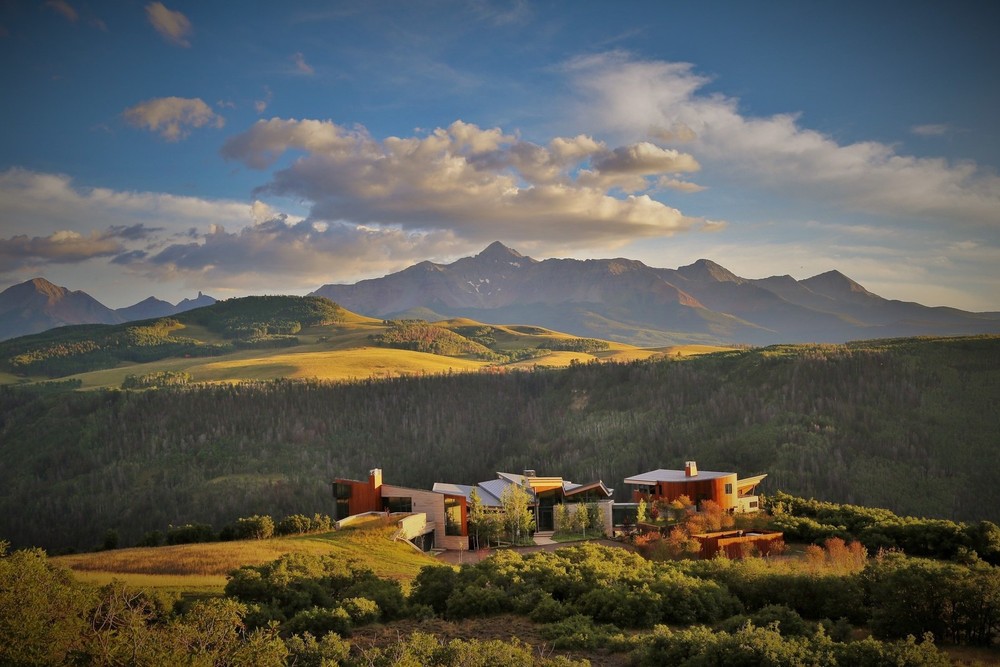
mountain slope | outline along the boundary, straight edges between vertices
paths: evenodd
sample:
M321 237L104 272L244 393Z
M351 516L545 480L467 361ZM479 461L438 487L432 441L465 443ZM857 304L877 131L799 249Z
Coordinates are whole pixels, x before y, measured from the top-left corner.
M706 258L677 269L652 268L639 261L619 258L599 260L549 259L540 262L496 242L474 257L462 258L448 265L424 261L397 273L351 285L324 285L312 293L335 301L354 311L381 318L425 311L444 316L467 317L489 323L518 322L534 324L575 334L641 345L664 345L688 343L724 343L833 342L891 336L1000 333L1000 319L995 314L966 312L883 299L835 270L799 282L788 276L753 280L745 279Z
M0 293L0 340L43 331L60 326L95 323L112 324L123 322L123 318L83 291L71 291L41 278L37 278L8 288Z

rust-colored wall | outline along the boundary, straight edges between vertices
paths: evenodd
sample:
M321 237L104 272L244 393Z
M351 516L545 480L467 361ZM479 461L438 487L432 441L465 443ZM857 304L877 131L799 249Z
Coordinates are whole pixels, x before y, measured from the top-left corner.
M725 510L733 509L736 505L735 496L735 487L738 475L733 474L717 478L700 480L694 477L681 482L658 482L655 488L654 496L670 502L684 495L696 503L701 497L712 500L717 503ZM724 488L727 483L733 485L734 493L726 495Z
M349 511L351 515L372 511L381 511L381 482L380 477L371 476L368 481L361 481L345 479L338 479L334 481L338 484L345 484L351 486L351 496L349 500Z

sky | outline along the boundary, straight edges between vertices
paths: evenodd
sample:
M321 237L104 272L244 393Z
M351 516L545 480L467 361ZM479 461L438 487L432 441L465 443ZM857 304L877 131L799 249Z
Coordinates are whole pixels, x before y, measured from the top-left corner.
M0 0L0 289L37 277L89 293L109 307L124 307L151 296L173 302L203 292L219 298L257 294L305 294L325 284L375 278L424 260L447 262L477 253L496 240L537 259L625 257L672 269L707 257L746 279L788 274L800 280L835 268L883 297L978 311L1000 311L1000 39L1000 2L725 2L533 2L510 0L241 3L125 0Z

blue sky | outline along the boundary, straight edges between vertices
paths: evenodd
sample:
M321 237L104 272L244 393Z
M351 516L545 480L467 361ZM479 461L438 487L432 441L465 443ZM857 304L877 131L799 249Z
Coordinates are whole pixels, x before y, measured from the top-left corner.
M451 261L499 240L533 257L628 257L671 269L706 257L749 279L787 273L799 279L836 268L882 296L974 310L1000 310L1000 46L993 33L1000 19L995 3L615 2L109 2L8 0L0 4L0 85L5 92L0 129L0 288L40 275L120 308L152 295L174 302L201 290L219 298L256 293L306 293L325 283L376 277L422 260Z

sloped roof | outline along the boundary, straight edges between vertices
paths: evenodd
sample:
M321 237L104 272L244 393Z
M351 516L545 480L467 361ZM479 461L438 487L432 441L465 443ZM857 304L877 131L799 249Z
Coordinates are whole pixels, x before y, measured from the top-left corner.
M482 505L488 507L500 507L501 503L499 497L495 495L480 485L465 485L437 482L434 485L432 490L439 493L456 496L464 496L466 500L471 502L471 495L473 490L475 490L480 499Z
M685 470L658 469L630 477L624 480L626 484L641 485L648 485L660 482L681 482L707 480L716 479L729 476L736 473L715 471L699 470L696 476L687 476Z
M598 481L583 485L570 482L563 482L563 491L564 495L568 496L586 492L593 489L600 489L605 495L609 497L613 495L613 490L606 487L602 481L598 479Z

